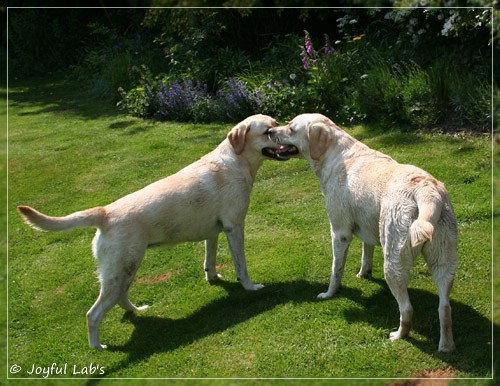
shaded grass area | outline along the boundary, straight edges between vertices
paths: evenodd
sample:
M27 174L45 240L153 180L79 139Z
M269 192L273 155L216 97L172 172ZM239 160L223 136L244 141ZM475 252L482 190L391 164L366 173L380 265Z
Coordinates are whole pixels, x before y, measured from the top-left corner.
M112 108L87 98L74 83L54 77L12 86L9 92L9 289L8 367L17 364L23 369L11 378L28 377L31 366L69 365L67 378L86 378L85 374L71 374L74 365L79 369L98 364L105 369L105 378L249 378L238 383L253 384L252 378L314 378L314 384L332 383L318 378L368 378L371 384L388 384L388 378L443 376L454 378L487 378L492 376L491 281L491 157L489 137L456 136L398 132L360 126L347 129L354 137L404 163L417 164L447 184L459 223L459 267L452 296L456 354L436 353L439 336L437 292L422 258L415 264L409 292L415 309L413 328L408 339L390 343L387 333L398 326L398 307L383 279L381 250L376 250L373 281L354 277L359 268L361 242L356 240L351 246L340 294L329 301L316 301L314 297L328 286L331 255L329 227L318 182L305 161L293 160L286 163L266 162L258 174L247 219L246 246L250 276L267 287L255 293L246 292L236 280L225 237L220 237L218 266L224 280L213 286L203 281L203 243L185 243L174 248L149 250L129 294L134 303L153 305L146 312L132 316L116 307L108 314L101 327L102 340L110 349L101 352L88 349L84 314L96 298L99 290L90 246L93 230L83 229L67 233L39 233L26 227L14 211L17 204L30 205L51 215L62 215L89 207L105 204L182 168L214 148L230 129L231 125L193 125L151 122L120 115ZM345 381L341 384L359 384L359 380ZM467 384L488 382L468 379ZM228 384L223 379L209 384Z

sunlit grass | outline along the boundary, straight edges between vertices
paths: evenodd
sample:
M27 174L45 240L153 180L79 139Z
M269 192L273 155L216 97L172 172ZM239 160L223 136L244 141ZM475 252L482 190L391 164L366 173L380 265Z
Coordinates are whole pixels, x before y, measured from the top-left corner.
M373 131L368 127L349 128L349 133L401 162L419 165L447 184L459 220L459 266L452 296L456 354L437 354L439 336L437 291L422 260L415 265L409 291L415 310L413 329L408 340L389 342L387 333L398 325L397 305L383 279L381 249L376 250L373 281L357 279L362 244L357 240L351 245L341 292L329 301L316 301L315 297L328 286L331 262L329 226L316 177L304 160L293 160L286 163L267 161L257 175L247 220L246 247L250 276L267 287L255 293L246 292L236 280L225 237L220 237L218 265L224 281L217 285L206 284L202 267L204 249L202 243L186 243L171 249L149 250L129 294L134 303L152 305L145 313L129 316L116 306L105 318L101 330L103 342L109 344L109 350L100 352L88 349L85 315L99 291L90 245L94 230L86 229L65 233L39 233L25 226L14 210L17 204L30 205L49 214L60 215L109 202L176 171L213 149L225 136L232 125L197 125L150 122L124 116L97 100L89 100L71 82L38 80L10 89L9 130L9 350L8 367L17 364L24 370L10 377L31 377L26 372L32 365L49 366L53 363L85 366L98 363L106 369L105 377L158 378L407 378L442 372L451 377L491 377L491 178L489 138Z

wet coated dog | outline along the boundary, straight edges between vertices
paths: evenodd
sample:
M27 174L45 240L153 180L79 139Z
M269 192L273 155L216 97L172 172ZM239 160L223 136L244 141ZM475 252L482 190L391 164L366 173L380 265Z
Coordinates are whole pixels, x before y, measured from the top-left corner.
M367 277L371 276L374 245L382 245L384 257L384 275L391 291L398 303L400 314L400 325L398 330L390 334L391 341L408 335L413 312L407 289L411 268L417 256L422 252L439 291L439 308L440 332L439 351L448 352L454 350L450 301L450 293L458 262L457 251L457 226L454 213L445 186L428 173L414 166L400 164L388 156L371 149L346 133L325 116L318 114L304 114L296 117L286 126L271 129L269 135L281 146L276 152L281 158L302 157L308 160L319 179L322 191L326 199L326 207L330 222L333 248L332 274L328 291L317 296L322 299L332 297L340 286L348 248L354 234L363 241L362 265L358 277Z

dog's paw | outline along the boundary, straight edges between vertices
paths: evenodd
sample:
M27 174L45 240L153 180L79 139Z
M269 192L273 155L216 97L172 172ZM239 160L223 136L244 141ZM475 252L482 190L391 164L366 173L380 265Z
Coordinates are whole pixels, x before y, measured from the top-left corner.
M362 271L358 272L356 276L359 278L370 279L368 280L372 279L372 273L371 271L365 272Z
M399 330L397 331L390 332L389 337L390 340L393 341L403 338L403 337Z
M211 282L215 282L222 278L222 275L216 273L213 275L206 275L206 279L209 283Z
M103 344L98 343L95 345L91 345L90 348L92 349L96 349L100 351L107 349L107 345L103 345Z
M254 284L250 283L252 284L243 284L243 288L244 286L245 290L252 291L256 291L261 289L264 288L264 285L260 284Z
M324 300L322 299L327 299L333 297L333 293L330 294L329 292L323 292L325 293L321 293L317 295L317 299Z
M453 342L450 344L440 344L438 350L439 352L443 352L447 353L455 351L456 348L454 343Z
M147 305L142 305L144 306L137 307L136 311L144 311L146 310L151 306Z

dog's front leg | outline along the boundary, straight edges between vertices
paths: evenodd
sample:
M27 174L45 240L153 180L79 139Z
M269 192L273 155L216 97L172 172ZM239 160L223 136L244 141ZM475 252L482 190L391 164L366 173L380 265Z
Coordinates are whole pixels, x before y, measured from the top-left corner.
M218 235L212 238L205 240L205 253L204 268L206 280L210 282L218 279L221 277L216 271L216 258L218 242Z
M237 224L230 226L224 226L224 231L227 236L236 272L238 281L240 281L245 289L250 290L258 290L264 287L262 284L253 284L247 272L246 259L244 249L244 225Z
M329 287L327 291L318 295L318 299L324 299L332 297L337 291L340 287L349 245L352 239L352 234L345 232L335 232L332 230L333 255L332 272Z

